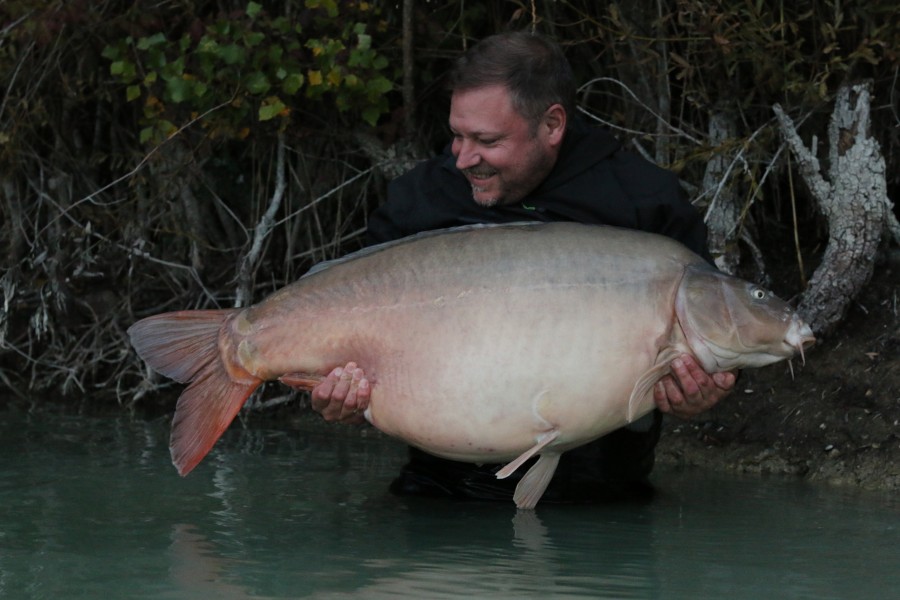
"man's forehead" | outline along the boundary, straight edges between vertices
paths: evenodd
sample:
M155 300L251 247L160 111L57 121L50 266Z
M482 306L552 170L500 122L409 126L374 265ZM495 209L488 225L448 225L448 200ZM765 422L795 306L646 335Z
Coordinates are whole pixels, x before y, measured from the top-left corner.
M454 123L452 117L449 122L449 127L452 132L459 134L463 134L474 137L496 137L508 134L508 130L494 127L492 128L467 127L465 123Z
M449 125L452 130L458 133L465 133L473 135L498 135L518 126L523 119L514 109L510 100L508 92L504 86L497 85L467 90L454 91L451 100L449 119Z

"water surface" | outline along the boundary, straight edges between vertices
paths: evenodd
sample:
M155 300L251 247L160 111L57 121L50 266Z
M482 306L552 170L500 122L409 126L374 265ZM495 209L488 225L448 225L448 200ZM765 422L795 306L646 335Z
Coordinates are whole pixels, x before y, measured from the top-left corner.
M0 598L106 599L377 598L880 598L897 597L900 580L900 503L892 496L771 479L725 479L697 473L657 472L654 479L661 491L654 501L644 505L540 506L532 513L505 504L403 499L388 494L387 485L405 459L405 446L378 435L361 436L351 429L314 423L295 431L234 424L207 459L187 478L179 478L168 460L168 421L23 413L11 410L0 415Z

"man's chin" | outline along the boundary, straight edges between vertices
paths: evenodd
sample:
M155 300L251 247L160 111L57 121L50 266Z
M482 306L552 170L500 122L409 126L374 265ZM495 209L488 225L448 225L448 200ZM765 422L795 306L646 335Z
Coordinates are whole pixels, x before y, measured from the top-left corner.
M502 200L495 191L473 186L472 189L474 201L478 204L485 207L492 207L500 204Z

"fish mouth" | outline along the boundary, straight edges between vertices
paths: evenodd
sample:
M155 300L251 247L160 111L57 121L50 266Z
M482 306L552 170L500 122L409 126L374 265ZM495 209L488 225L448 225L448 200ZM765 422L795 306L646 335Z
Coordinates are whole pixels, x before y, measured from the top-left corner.
M786 333L784 340L785 344L791 347L800 355L802 364L805 365L805 357L804 350L812 346L817 341L810 327L799 316L795 314L792 319L791 325Z

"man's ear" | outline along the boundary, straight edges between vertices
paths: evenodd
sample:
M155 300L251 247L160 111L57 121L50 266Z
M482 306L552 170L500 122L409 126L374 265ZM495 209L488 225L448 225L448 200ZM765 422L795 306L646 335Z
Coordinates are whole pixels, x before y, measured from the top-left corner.
M553 104L546 111L543 118L543 124L548 137L548 142L553 146L561 144L565 133L567 121L567 115L565 110L561 104Z

